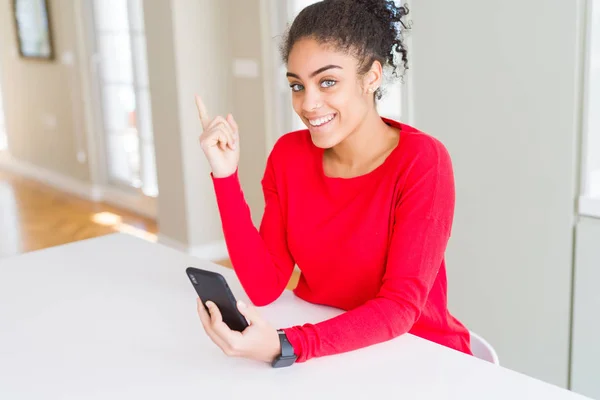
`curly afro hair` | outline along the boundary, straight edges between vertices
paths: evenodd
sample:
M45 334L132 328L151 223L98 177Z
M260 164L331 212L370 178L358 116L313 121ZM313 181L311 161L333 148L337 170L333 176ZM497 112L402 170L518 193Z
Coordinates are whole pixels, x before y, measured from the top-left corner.
M391 68L393 77L402 77L404 72L408 69L407 49L403 40L403 33L409 29L403 18L409 13L407 5L399 6L392 0L323 0L306 7L297 16L285 34L280 49L283 61L287 64L291 50L296 42L301 39L308 38L313 39L320 43L333 45L335 49L355 56L358 60L358 74L363 75L369 71L374 61L379 61L385 70ZM375 92L375 99L380 100L383 94L381 88Z

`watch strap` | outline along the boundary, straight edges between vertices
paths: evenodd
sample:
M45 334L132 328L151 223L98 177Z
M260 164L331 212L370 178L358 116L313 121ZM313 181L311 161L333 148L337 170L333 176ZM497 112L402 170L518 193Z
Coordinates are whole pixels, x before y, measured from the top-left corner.
M296 354L294 354L294 350L292 345L289 341L284 331L282 330L278 330L279 337L281 348L281 357L292 357Z

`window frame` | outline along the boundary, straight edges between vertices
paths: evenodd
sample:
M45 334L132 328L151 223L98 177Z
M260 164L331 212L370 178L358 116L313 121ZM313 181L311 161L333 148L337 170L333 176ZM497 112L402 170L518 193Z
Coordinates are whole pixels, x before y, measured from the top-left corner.
M140 0L120 0L125 3L126 13L127 35L129 51L128 57L131 64L131 82L105 79L103 61L101 54L101 39L115 33L98 28L95 13L96 2L101 0L91 0L87 8L91 45L93 70L90 76L93 80L97 124L99 140L102 175L104 183L126 191L136 193L143 197L154 198L158 196L156 161L152 160L151 168L154 176L151 180L153 184L150 189L146 180L147 159L145 151L149 146L154 153L154 135L151 117L152 113L150 97L151 93L147 77L148 62L146 54L139 60L138 55L146 51L146 42L145 27L143 23L144 3ZM137 141L135 148L139 173L130 180L123 179L111 173L111 164L114 160L111 156L109 148L111 139L117 137L125 137L123 132L113 130L108 127L106 117L108 101L107 94L107 88L121 86L132 91L135 108L135 125ZM149 116L149 120L145 121L140 120L143 115ZM142 107L142 100L146 97L148 101ZM137 21L134 17L142 17L141 21ZM141 77L145 78L143 83ZM139 64L142 60L143 65Z

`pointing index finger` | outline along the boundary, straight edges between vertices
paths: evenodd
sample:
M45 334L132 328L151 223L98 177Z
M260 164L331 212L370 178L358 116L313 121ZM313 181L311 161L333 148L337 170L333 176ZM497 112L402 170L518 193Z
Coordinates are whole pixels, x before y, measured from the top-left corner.
M198 110L200 120L204 129L207 129L210 123L210 119L206 107L200 97L200 96L196 95L195 98L196 105Z

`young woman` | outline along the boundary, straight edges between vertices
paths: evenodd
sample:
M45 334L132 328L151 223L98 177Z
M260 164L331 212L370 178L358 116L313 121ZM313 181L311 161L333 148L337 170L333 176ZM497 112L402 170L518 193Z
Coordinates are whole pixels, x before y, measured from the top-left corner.
M243 333L232 331L223 323L218 308L209 301L207 313L199 300L198 311L207 335L227 354L270 362L277 366L353 350L391 339L407 332L471 355L469 331L447 310L447 285L444 253L450 236L455 203L453 170L448 152L438 140L407 125L378 116L377 108L385 67L406 68L407 54L400 31L409 9L384 0L325 0L305 8L292 23L282 46L282 56L287 65L293 107L308 129L289 133L280 138L269 155L262 183L266 205L259 231L254 226L238 180L239 141L238 128L232 116L209 118L200 98L196 99L204 130L200 138L201 146L209 162L225 237L233 266L249 298L259 307L278 299L297 264L302 272L294 294L307 301L339 308L347 311L331 320L277 330L262 318L254 307L239 304L239 308L251 324Z

